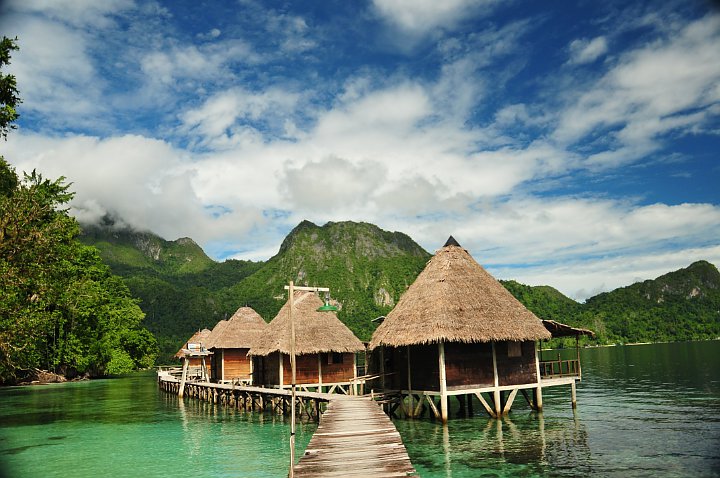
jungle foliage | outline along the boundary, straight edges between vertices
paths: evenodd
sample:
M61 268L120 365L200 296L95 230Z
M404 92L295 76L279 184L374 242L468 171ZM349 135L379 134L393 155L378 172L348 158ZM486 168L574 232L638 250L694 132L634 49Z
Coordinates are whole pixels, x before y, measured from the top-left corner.
M63 177L53 181L45 179L35 171L21 176L0 156L0 383L12 383L35 369L43 369L70 376L78 374L99 375L117 374L152 366L157 355L157 344L152 334L140 325L144 315L122 279L111 274L109 267L102 262L95 248L86 246L78 241L79 226L64 208L73 196ZM17 116L15 108L19 101L14 79L7 75L0 75L0 134L6 136ZM4 38L0 46L0 68L9 62L11 50L17 49L14 41Z

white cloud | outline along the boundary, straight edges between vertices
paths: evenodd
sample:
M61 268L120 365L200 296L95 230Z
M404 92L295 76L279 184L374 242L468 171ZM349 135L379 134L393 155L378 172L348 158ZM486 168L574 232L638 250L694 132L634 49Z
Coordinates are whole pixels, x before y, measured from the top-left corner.
M65 126L67 122L74 121L88 115L94 117L97 112L102 82L97 76L94 64L87 50L87 43L83 34L58 22L34 17L20 17L12 15L14 28L7 33L18 36L19 51L14 53L9 71L16 76L24 101L21 106L20 112L26 111L40 114L48 118L51 124ZM57 111L62 111L63 115L58 115Z
M711 107L720 100L717 85L720 81L720 62L716 62L716 52L720 50L720 16L709 15L704 18L690 23L675 34L669 33L666 39L623 54L616 65L595 84L575 97L572 91L566 92L569 106L561 115L554 137L563 144L574 144L591 136L603 135L610 146L601 154L592 158L592 163L599 166L608 161L610 166L616 166L623 161L633 161L658 149L661 144L660 135L675 131L690 131L718 114ZM616 154L613 150L624 151L623 155Z
M249 144L261 144L266 133L274 137L288 130L288 119L294 116L301 95L275 88L256 93L240 88L233 88L213 94L198 108L187 111L181 115L182 124L180 132L197 137L200 145L218 150L234 147L246 148Z
M607 53L608 49L607 40L603 35L590 40L586 39L580 39L572 41L569 46L570 54L570 58L569 62L572 64L583 64L593 62L603 55Z
M46 17L77 27L107 28L115 24L111 15L134 8L135 4L133 0L105 0L101 2L93 0L9 0L5 6L10 10L26 14L41 14Z
M471 11L475 13L482 9L491 9L498 1L494 0L448 0L439 2L431 0L373 0L374 6L379 15L406 31L421 34L438 27L452 27Z

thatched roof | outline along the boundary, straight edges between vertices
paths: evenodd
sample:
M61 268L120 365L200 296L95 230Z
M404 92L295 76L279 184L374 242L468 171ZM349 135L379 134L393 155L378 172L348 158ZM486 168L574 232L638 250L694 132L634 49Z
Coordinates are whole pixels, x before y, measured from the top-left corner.
M552 335L552 337L560 337L575 336L586 335L591 337L595 337L595 333L588 329L577 328L551 320L542 320L543 325Z
M294 309L293 314L296 336L295 354L299 355L332 352L356 352L364 350L363 344L337 317L334 312L317 312L317 308L323 305L323 301L313 292L296 291L294 295ZM249 351L249 355L265 356L277 351L286 354L290 354L290 340L289 301L287 301L275 317L268 325L267 331Z
M543 326L541 320L526 308L478 263L451 237L443 248L439 249L373 335L369 348L373 348L383 345L396 347L410 345L442 342L465 342L516 341L548 339L552 336Z
M208 329L202 329L191 336L183 345L179 351L175 354L175 358L182 358L187 350L187 345L190 343L198 343L204 346L206 345L207 339L212 332Z
M209 349L251 348L266 331L268 325L259 314L249 307L241 307L235 312L233 316L229 319L219 328L217 334L214 329L206 346Z

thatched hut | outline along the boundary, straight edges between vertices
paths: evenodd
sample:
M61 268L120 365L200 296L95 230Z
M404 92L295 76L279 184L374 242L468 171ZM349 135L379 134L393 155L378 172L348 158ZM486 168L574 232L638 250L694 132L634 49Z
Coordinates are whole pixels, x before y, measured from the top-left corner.
M520 389L534 408L542 407L540 368L537 351L537 341L552 337L541 320L521 304L464 249L451 236L448 241L430 260L424 269L375 332L369 346L372 351L374 369L382 375L381 389L399 392L404 399L400 403L408 416L414 416L422 410L426 402L438 417L445 421L448 416L448 396L456 396L463 406L466 398L477 397L490 415L499 416L509 411L516 394ZM535 391L535 399L531 400L526 393L527 388ZM483 393L489 395L492 406L485 399ZM434 400L439 397L440 412Z
M252 360L247 354L250 349L266 331L268 325L259 314L249 307L240 307L228 321L220 321L208 339L207 348L213 352L212 376L215 381L222 382L228 381L253 384L253 375Z
M206 358L212 354L207 349L208 341L211 335L211 331L205 328L193 334L183 345L174 357L183 361L183 366L187 375L191 377L196 377L202 379L208 379Z
M313 292L295 292L294 296L293 319L295 323L296 384L305 388L336 390L341 387L346 392L356 377L356 366L355 353L365 350L362 342L331 312L321 312L317 310L324 302ZM289 314L290 305L288 300L276 316L268 325L267 331L249 351L253 359L258 385L270 386L283 388L291 386L290 343L291 332Z

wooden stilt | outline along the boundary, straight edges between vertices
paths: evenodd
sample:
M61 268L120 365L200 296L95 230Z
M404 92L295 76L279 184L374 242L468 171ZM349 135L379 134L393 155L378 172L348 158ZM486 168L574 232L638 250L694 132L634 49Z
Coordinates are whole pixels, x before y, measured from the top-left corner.
M534 389L534 396L535 408L537 411L541 411L543 406L542 401L542 387L539 386Z
M445 356L445 351L444 344L441 340L438 345L439 349L439 368L440 390L441 419L443 423L446 423L448 419L447 384L446 379Z
M499 417L502 413L500 393L498 389L499 385L499 379L497 369L497 363L495 342L491 342L492 344L492 358L493 362L494 384L495 390L493 391L493 395L494 409L495 417Z
M503 409L503 415L506 415L510 410L518 391L518 389L513 389L511 393L509 395Z
M574 379L571 383L571 397L572 407L574 410L577 406L576 399L576 385Z
M184 393L185 384L187 376L187 372L189 364L189 361L187 357L183 357L183 367L181 380L180 385L178 392L178 397L181 398L183 397Z
M478 399L485 409L489 416L494 417L496 417L495 412L490 406L484 398L480 392L475 392L475 395Z
M408 414L410 418L413 418L414 416L413 412L414 408L412 392L411 369L410 348L408 345L406 348L407 364L407 382L409 403L408 408L409 414Z

